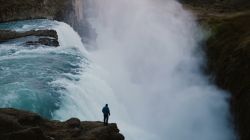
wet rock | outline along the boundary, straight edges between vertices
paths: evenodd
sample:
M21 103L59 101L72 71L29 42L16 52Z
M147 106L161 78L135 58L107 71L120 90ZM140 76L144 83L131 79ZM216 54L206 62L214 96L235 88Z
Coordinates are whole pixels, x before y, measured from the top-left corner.
M23 32L18 32L10 30L0 30L0 42L4 42L12 39L15 39L28 36L42 36L51 37L57 39L58 39L58 36L56 31L54 30L34 30Z
M39 41L38 42L43 45L50 46L55 46L55 47L59 46L59 43L57 39L45 38L39 38Z
M49 38L39 38L38 41L28 41L24 44L28 45L32 45L34 46L41 45L51 46L58 47L59 45L59 43L57 39Z
M57 32L54 30L34 30L23 32L18 32L10 30L0 30L0 43L2 42L6 42L11 40L25 37L32 36L36 36L39 38L35 41L26 41L25 45L38 45L55 46L55 47L59 46L58 37Z

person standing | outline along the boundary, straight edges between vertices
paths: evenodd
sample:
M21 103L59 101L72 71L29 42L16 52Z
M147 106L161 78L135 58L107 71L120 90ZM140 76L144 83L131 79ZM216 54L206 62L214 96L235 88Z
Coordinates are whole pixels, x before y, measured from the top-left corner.
M108 120L110 115L110 111L107 103L103 108L102 110L104 117L104 125L108 125Z

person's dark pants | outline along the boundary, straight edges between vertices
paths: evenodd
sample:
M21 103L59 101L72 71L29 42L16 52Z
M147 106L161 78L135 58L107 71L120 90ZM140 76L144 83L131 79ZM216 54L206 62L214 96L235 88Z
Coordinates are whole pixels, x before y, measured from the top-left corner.
M104 125L108 125L108 123L109 115L104 114Z

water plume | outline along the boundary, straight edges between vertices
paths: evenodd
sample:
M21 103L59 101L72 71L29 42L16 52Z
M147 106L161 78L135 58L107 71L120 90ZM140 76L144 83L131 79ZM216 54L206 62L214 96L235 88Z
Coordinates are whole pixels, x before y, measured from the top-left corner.
M96 30L98 36L96 40L97 50L90 53L91 60L99 65L109 73L104 78L112 89L116 97L125 108L129 117L130 122L141 130L153 136L158 139L183 140L234 140L234 135L230 123L230 117L227 100L229 98L225 92L217 88L209 82L206 76L204 76L201 70L201 65L204 63L202 54L200 50L200 44L203 38L203 33L201 29L197 24L194 17L187 11L183 8L181 4L173 0L93 0L88 2L89 21ZM139 139L153 139L140 134ZM129 133L129 127L120 129ZM120 122L124 121L121 117ZM118 111L113 113L119 114Z

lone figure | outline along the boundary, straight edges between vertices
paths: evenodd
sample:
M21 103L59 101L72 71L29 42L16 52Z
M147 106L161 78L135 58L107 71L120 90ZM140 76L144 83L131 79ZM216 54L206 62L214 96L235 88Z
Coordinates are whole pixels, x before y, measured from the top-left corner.
M104 125L108 125L108 120L110 115L110 111L107 103L103 108L102 110L104 117Z

